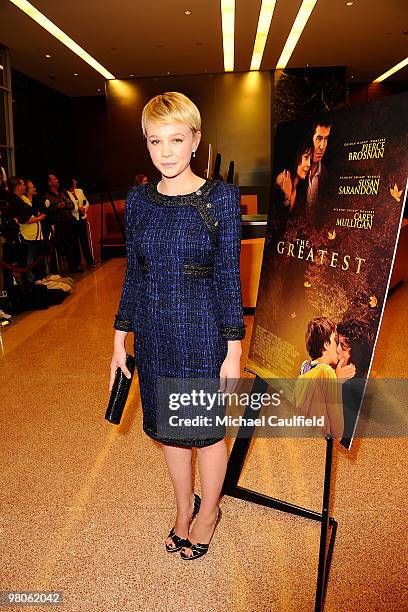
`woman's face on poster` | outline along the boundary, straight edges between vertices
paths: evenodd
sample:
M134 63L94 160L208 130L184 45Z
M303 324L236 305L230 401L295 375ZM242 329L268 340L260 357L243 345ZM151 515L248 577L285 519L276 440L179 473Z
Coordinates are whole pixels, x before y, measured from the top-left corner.
M308 150L303 153L300 160L299 164L297 168L297 173L298 177L302 180L305 180L308 172L311 166L312 155L312 151Z
M348 365L350 360L350 357L351 349L346 339L343 335L339 334L337 349L337 354L339 359L344 359L344 361L343 365Z

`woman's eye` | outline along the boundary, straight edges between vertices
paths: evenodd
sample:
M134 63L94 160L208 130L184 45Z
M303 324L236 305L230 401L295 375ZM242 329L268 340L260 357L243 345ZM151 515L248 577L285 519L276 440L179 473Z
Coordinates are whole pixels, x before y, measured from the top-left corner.
M154 140L149 142L152 144L154 144L154 145L159 143L159 141L158 140Z
M174 139L173 142L178 143L183 142L182 139Z

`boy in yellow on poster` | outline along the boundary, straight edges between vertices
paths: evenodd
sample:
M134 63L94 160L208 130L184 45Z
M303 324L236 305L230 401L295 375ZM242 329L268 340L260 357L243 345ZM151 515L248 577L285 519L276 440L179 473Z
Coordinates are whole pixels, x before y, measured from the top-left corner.
M295 383L294 396L296 410L305 417L324 417L324 424L325 434L340 438L343 436L344 426L342 393L342 383L355 376L356 370L354 364L344 365L344 357L339 360L337 352L337 341L336 324L331 320L325 317L319 317L310 321L308 325L305 338L307 351L311 359L303 362L301 366L300 375Z

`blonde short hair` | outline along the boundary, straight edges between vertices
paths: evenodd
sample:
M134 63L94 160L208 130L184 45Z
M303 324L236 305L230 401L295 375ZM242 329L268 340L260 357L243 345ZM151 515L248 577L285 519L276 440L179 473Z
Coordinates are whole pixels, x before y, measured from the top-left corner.
M167 123L173 121L183 123L188 125L194 134L201 129L201 118L200 113L197 107L188 97L181 93L177 92L168 92L158 95L151 99L143 108L141 121L144 138L146 138L147 124L152 122Z

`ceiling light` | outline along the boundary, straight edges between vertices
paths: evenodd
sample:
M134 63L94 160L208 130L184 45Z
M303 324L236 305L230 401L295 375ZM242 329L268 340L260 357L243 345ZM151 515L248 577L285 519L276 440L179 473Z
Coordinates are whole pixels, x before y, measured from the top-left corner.
M9 0L15 5L61 42L103 76L107 79L115 79L115 76L107 70L72 39L66 34L43 14L39 11L31 4L26 0Z
M74 74L72 75L76 77L80 75L78 73L74 73Z
M250 69L253 70L259 70L261 63L271 23L276 2L276 0L262 0L262 3L259 16L256 36L255 40Z
M130 74L129 76L130 78L134 78L136 76L134 74Z
M98 88L97 91L100 92L101 92L101 88Z
M235 16L235 0L221 0L222 29L223 39L224 69L226 71L234 71L234 38Z
M191 15L191 11L189 10L187 10L183 12L185 13L183 14L187 15Z
M300 37L313 10L318 0L303 0L300 8L286 42L280 57L276 65L276 69L284 69L286 66Z
M373 82L380 82L386 79L390 76L392 75L403 68L408 65L408 57L403 60L391 68L380 76L376 78Z
M346 2L346 6L353 6L354 4L354 2L352 1L348 2Z
M45 57L47 58L51 58L51 55L47 53L46 55L45 53Z

